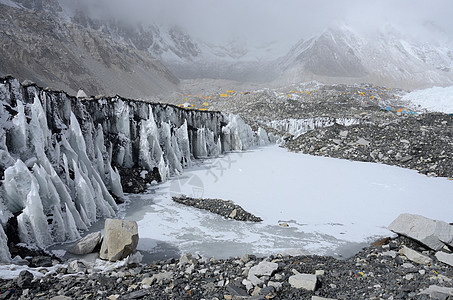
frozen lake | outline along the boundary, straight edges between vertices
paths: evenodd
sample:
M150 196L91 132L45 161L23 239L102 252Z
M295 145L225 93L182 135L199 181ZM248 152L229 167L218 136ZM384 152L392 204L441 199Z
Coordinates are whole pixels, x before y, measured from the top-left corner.
M339 257L347 257L377 237L392 235L386 228L400 213L415 213L431 218L451 222L453 183L445 178L432 178L419 174L415 171L385 165L357 162L291 153L277 146L270 146L239 153L232 153L217 159L199 161L182 175L163 184L152 187L146 195L131 195L132 204L127 210L124 217L138 222L140 239L138 249L147 252L148 259L153 260L179 255L178 251L198 253L204 256L222 258L245 254L268 255L272 253L333 255ZM226 219L212 213L173 202L171 196L180 194L193 197L214 198L231 200L253 214L262 218L262 223L249 223ZM278 226L283 222L287 223L289 227Z

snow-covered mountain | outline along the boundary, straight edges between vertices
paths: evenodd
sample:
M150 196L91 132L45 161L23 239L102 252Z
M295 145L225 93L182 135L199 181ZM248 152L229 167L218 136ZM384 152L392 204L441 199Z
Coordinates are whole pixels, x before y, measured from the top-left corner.
M22 80L29 79L43 86L47 86L57 90L62 89L74 95L81 86L90 95L96 95L100 94L113 95L118 94L126 97L137 98L149 98L154 95L176 90L179 80L158 60L147 52L135 48L100 31L81 26L73 22L68 22L68 14L57 2L16 0L1 0L0 5L0 45L0 75L11 74Z
M282 69L282 76L281 81L288 82L296 82L314 80L330 83L348 83L365 82L383 85L387 85L410 89L428 87L435 85L453 85L453 44L443 43L433 44L411 40L391 28L378 34L365 36L345 26L334 28L330 28L321 33L307 40L303 40L296 44L280 62Z

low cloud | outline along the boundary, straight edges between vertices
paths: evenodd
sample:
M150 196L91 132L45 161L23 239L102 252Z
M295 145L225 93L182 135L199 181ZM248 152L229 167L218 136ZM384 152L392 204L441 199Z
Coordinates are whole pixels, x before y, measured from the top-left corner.
M419 38L424 38L434 40L446 36L453 40L453 19L450 14L453 10L453 1L447 0L387 0L373 1L351 0L229 0L140 0L79 0L77 5L97 17L113 17L133 22L167 25L179 25L191 34L209 41L220 42L237 38L246 40L252 43L279 41L283 42L292 41L296 42L302 38L307 38L328 27L337 24L347 24L354 28L371 33L389 25L406 34Z

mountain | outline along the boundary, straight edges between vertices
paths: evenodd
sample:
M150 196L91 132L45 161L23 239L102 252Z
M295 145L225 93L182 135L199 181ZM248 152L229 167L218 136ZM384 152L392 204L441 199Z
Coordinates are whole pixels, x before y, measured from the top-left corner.
M146 52L157 58L174 74L181 79L211 78L241 81L271 81L278 75L274 71L274 67L268 64L276 58L272 55L280 50L277 43L270 43L257 47L248 47L246 41L232 40L225 45L221 45L205 42L190 35L178 26L160 26L156 24L134 24L114 19L98 19L90 17L82 10L77 10L70 18L72 22L87 28L99 31L125 43L138 50Z
M0 45L0 75L11 74L22 80L29 79L41 85L56 89L61 89L73 94L80 88L84 89L88 95L106 94L111 95L119 94L126 97L141 98L149 98L157 94L161 94L176 90L179 81L162 63L148 52L131 47L127 44L101 31L88 28L73 22L68 22L65 11L56 1L35 1L17 0L13 3L9 0L3 0L7 5L0 3Z
M424 88L436 85L446 86L453 84L453 51L451 46L447 43L432 44L411 40L391 28L376 35L367 36L357 33L345 26L331 28L309 39L300 41L290 50L286 56L278 61L281 68L281 77L278 81L289 83L314 80L329 83L352 83L363 82L394 86L407 89Z

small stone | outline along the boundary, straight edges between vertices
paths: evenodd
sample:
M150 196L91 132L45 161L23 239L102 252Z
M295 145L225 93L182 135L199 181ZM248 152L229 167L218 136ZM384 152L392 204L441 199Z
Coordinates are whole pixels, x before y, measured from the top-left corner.
M61 296L56 296L49 299L51 300L70 300L73 298L69 297L60 295Z
M404 276L404 279L408 280L412 280L414 277L414 275L412 274L408 274Z
M409 156L406 156L402 158L401 158L400 162L403 163L407 162L411 160L412 160L413 157L411 155L407 155Z
M369 146L370 144L370 142L362 138L359 138L355 143L356 145L363 146Z
M237 213L237 209L233 209L229 215L229 218L234 219L236 217Z
M244 264L248 262L249 262L250 258L248 254L244 254L241 258L241 260Z
M69 262L67 272L70 274L75 274L81 272L81 273L85 273L87 269L87 268L83 262L76 260Z
M349 132L348 130L343 130L345 131L340 131L340 137L342 138L346 138Z
M180 257L179 262L180 265L189 264L195 264L198 262L192 257L191 253L189 253L187 252Z
M261 291L261 288L257 286L255 286L253 292L252 290L251 296L256 296L260 295Z
M415 268L415 266L413 264L409 263L404 263L400 266L402 266L402 268L411 269L411 268Z
M321 276L325 275L325 271L323 270L316 270L315 273L316 276Z
M289 224L284 222L283 223L279 223L279 226L284 227L289 227Z
M294 275L289 278L289 284L294 288L298 288L298 289L302 288L308 290L314 291L316 288L317 281L317 277L315 275L309 274L296 274L298 275Z

